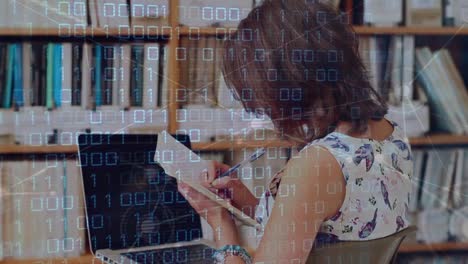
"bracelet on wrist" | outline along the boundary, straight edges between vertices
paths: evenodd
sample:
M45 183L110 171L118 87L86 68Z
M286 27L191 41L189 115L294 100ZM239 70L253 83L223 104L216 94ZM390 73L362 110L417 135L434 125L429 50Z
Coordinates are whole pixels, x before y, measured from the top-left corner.
M226 258L230 256L237 256L241 258L246 264L252 264L252 259L251 257L245 249L238 245L228 245L216 250L213 254L214 264L223 264L226 262Z

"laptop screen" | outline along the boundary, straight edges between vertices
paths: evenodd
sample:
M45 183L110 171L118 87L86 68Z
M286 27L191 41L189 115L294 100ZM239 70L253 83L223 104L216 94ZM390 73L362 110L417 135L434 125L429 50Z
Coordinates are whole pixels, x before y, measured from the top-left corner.
M85 196L89 237L93 253L99 249L124 249L195 240L202 237L201 223L198 215L184 198L177 190L177 184L174 178L165 175L164 170L153 161L157 139L157 135L108 135L86 134L79 137L80 158ZM190 142L188 136L175 136L179 141L190 148Z

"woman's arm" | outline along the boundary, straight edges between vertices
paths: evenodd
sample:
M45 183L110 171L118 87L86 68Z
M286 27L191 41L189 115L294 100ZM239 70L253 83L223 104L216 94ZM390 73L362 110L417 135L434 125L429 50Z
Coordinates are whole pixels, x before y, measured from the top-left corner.
M290 161L287 166L276 197L272 214L265 229L264 235L253 257L253 263L260 262L273 262L278 263L282 260L295 260L299 263L305 263L312 248L317 233L323 221L335 215L342 205L345 194L345 183L340 166L331 153L319 147L312 146L302 152L300 156ZM232 264L244 262L238 257L231 256L226 259L226 263ZM223 238L232 243L233 238L227 234ZM224 221L226 230L230 230L228 222ZM217 241L218 246L223 246L221 241Z

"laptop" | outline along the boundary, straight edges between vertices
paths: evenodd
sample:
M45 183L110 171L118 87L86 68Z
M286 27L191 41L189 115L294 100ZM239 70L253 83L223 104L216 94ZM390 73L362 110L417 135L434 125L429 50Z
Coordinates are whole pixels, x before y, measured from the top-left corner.
M78 137L79 147L79 159L82 174L89 242L92 253L105 263L139 264L154 263L212 263L213 245L211 228L196 212L178 191L176 179L166 175L161 167L153 161L158 135L121 135L83 134ZM176 139L187 147L191 148L189 136L175 135Z

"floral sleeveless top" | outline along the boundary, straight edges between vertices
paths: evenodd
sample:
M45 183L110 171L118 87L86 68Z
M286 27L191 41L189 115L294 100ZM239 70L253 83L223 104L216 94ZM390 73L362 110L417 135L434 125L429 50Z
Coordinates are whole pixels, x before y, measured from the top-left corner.
M397 124L393 122L394 128L392 135L383 141L368 139L355 138L338 132L332 132L325 137L309 143L302 151L309 146L320 146L328 150L336 159L341 166L346 183L346 193L344 201L337 214L322 223L315 244L348 241L368 240L386 237L409 226L408 205L411 198L412 154L408 141ZM273 177L268 191L264 193L256 210L256 219L264 229L274 204L274 199L278 190L284 168ZM261 230L258 239L264 234Z

